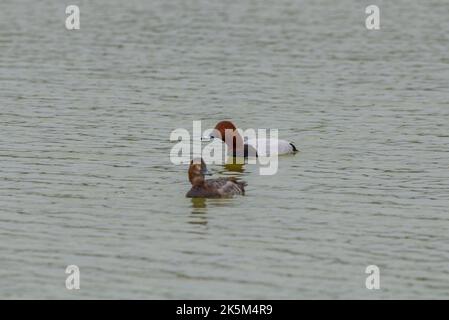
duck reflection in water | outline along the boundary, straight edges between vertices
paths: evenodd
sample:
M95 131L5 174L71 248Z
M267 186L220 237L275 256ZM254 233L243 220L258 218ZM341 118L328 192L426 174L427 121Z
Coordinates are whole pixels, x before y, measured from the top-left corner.
M207 208L206 199L207 198L191 198L192 208L195 209L202 209ZM193 210L192 213L203 213L206 211L204 210L196 210L198 211Z
M191 198L191 207L192 209L190 218L188 222L189 224L202 225L208 225L207 212L206 198Z
M225 162L224 167L227 171L232 172L234 172L243 173L245 169L244 166L244 160L243 158L238 158L230 157L226 163Z

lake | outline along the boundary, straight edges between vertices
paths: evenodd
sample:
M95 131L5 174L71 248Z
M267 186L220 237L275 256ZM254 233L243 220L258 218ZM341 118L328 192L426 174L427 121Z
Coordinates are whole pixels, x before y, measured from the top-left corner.
M80 9L80 30L65 30L65 3L53 0L34 2L5 0L0 7L0 299L346 299L449 299L449 22L447 1L321 1L181 0L76 1ZM273 176L259 175L259 165L208 165L215 177L235 176L247 182L246 195L229 199L192 200L184 197L190 186L186 166L170 162L170 133L179 127L192 131L192 121L201 121L204 130L227 118L240 128L278 128L280 138L294 142L300 153L279 157L279 171ZM365 7L376 3L381 9L380 31L365 29ZM66 290L66 266L78 265L81 277L81 290ZM365 268L375 264L380 270L380 290L367 290Z

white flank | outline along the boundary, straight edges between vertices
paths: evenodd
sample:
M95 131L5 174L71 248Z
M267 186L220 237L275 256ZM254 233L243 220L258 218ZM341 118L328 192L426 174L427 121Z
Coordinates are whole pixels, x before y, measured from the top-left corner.
M250 139L246 141L246 144L256 149L259 157L264 156L262 157L269 156L276 154L282 155L283 154L293 153L294 151L292 146L289 142L285 140L271 139L265 139L261 138L259 139Z

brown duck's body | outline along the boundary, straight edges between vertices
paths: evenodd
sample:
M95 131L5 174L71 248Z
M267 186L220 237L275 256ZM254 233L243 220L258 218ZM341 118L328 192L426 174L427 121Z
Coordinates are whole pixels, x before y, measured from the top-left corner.
M216 179L203 180L205 181L202 185L198 185L192 186L191 190L186 194L186 197L216 198L231 197L235 195L244 195L245 192L244 188L246 185L246 183L242 181L238 181L234 178L220 178Z
M201 159L196 159L191 161L189 169L189 181L191 182L192 186L191 190L186 194L186 197L193 198L220 198L231 197L235 195L245 195L244 187L246 183L242 181L237 181L237 179L233 177L212 179L205 180L203 175L208 174L205 162Z

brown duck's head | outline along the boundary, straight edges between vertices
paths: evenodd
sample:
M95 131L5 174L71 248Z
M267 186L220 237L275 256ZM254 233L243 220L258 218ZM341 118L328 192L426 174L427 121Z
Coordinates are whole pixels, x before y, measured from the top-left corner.
M203 184L204 182L204 176L206 175L210 175L210 174L207 169L206 165L203 159L201 158L196 158L191 161L188 173L189 179L189 180L193 186L199 186Z
M232 150L243 150L244 146L243 145L243 140L238 131L235 125L230 121L221 121L217 123L213 131L209 137L219 139L226 143L228 147Z

